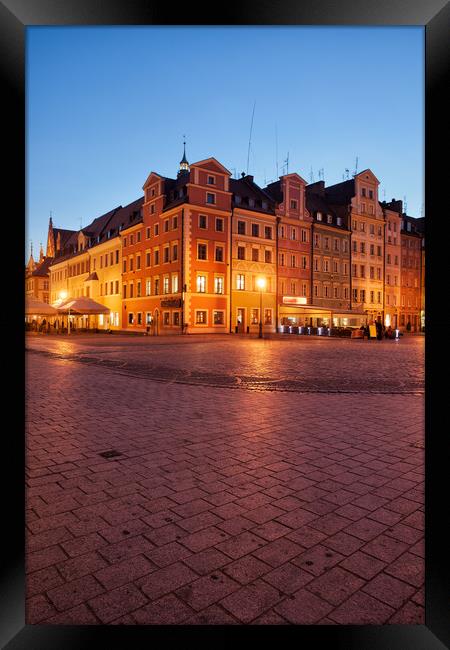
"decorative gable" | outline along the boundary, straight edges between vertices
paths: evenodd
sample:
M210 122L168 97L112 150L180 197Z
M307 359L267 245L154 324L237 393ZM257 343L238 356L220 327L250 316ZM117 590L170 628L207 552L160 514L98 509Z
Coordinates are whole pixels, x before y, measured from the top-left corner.
M229 176L231 176L231 172L218 162L215 158L212 157L196 163L190 165L191 169L196 168L200 168L206 171L209 171L213 173L217 173Z

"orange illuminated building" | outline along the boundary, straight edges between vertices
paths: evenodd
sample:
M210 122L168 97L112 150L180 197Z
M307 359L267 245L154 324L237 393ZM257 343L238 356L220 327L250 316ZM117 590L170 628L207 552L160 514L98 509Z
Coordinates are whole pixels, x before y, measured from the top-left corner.
M144 201L142 209L142 221L122 231L123 285L123 329L131 331L146 331L151 334L167 334L185 332L223 333L229 331L229 285L230 279L229 250L229 235L231 208L231 193L229 189L230 172L212 157L189 166L184 153L177 179L169 179L151 171L144 185Z

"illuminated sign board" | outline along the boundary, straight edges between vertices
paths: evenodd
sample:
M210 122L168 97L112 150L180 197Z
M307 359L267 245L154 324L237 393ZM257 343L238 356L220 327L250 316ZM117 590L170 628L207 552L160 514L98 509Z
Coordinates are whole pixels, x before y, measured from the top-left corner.
M283 296L282 300L283 304L290 305L303 305L307 304L307 298L305 297L289 296Z

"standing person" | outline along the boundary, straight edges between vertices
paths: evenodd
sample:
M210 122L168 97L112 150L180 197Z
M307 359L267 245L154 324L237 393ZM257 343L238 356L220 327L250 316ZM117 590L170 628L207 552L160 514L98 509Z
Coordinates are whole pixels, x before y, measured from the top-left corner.
M376 330L376 336L377 340L381 340L382 338L382 326L380 320L378 320L375 322Z

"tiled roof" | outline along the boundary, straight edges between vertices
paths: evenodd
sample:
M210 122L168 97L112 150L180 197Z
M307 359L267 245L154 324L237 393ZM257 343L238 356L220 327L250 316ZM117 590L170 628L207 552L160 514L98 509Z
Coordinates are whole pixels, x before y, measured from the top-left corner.
M50 257L46 257L42 262L37 264L36 268L34 270L31 274L33 276L38 276L45 277L49 275L49 267L53 261L54 258Z
M248 175L239 179L234 179L230 178L230 190L233 194L233 202L235 206L271 214L275 214L275 203L273 197L255 183L252 175ZM236 201L236 196L240 197L240 202ZM253 205L250 205L251 201L253 201ZM263 202L265 205L263 208Z

